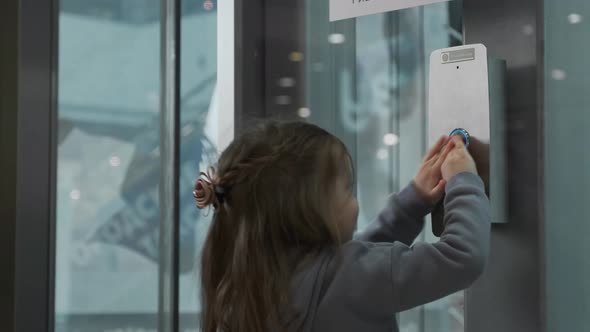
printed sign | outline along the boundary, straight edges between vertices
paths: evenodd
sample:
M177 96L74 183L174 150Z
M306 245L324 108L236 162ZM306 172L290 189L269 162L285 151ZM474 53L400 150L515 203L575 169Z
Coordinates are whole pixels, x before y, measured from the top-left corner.
M330 21L334 21L373 14L420 6L440 2L450 1L448 0L330 0Z

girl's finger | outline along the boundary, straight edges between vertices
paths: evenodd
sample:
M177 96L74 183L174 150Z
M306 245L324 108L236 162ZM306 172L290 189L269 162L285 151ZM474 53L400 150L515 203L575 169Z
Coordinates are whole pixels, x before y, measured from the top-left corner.
M434 164L433 167L436 169L440 168L446 159L449 153L455 148L456 142L452 139L445 147Z
M431 194L433 197L437 197L442 194L445 189L445 188L447 182L445 181L447 180L441 179L435 188L432 189Z
M457 135L454 135L451 140L455 145L456 148L465 148L465 144L463 138Z
M445 144L448 138L449 137L443 136L441 136L436 143L430 150L426 155L423 160L424 161L428 161L434 157L437 153L439 153Z

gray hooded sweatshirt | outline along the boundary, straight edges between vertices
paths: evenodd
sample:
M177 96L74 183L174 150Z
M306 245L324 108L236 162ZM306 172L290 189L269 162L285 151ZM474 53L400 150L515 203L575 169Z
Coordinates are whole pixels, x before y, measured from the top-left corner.
M373 332L398 331L395 314L435 300L469 287L482 273L488 256L490 232L490 208L482 180L476 174L460 173L446 184L444 231L438 243L431 244L419 242L412 244L423 228L424 218L434 208L422 200L411 185L390 197L387 205L374 222L352 240L336 250L325 250L304 266L293 278L292 304L297 316L287 323L291 331L320 332L330 331L341 332L354 331Z

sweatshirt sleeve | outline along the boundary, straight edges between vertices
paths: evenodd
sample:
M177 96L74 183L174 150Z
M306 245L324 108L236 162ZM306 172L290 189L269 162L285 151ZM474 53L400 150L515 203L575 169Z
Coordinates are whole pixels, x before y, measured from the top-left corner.
M380 212L377 218L362 231L356 234L355 239L368 242L394 242L398 241L410 246L423 229L424 221L424 217L431 212L433 205L426 202L420 197L412 183L405 188L399 193L391 195L388 199L386 207Z
M394 245L391 249L392 282L396 311L403 311L425 303L433 301L468 287L483 273L489 251L491 221L489 201L485 193L483 181L477 175L470 173L461 173L450 180L446 187L445 208L446 213L444 217L445 229L439 241L434 244L418 243L411 247L403 245Z
M490 226L490 208L482 180L477 175L470 173L461 173L450 180L446 187L445 209L446 213L444 219L446 226L439 242L432 244L419 242L410 247L402 242L388 243L376 243L357 241L352 241L344 245L339 259L333 263L332 276L325 294L322 307L322 316L336 319L341 309L356 312L350 316L350 322L364 324L374 320L386 320L392 313L406 310L438 299L468 287L481 275L485 266L489 250Z

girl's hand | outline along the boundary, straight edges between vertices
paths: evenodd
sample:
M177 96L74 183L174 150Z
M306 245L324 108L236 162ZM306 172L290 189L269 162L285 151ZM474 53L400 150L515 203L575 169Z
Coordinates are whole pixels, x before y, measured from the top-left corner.
M466 148L461 138L455 135L451 140L454 144L453 148L449 152L441 167L442 176L444 180L449 181L453 177L458 174L464 172L470 172L478 175L477 167L472 157Z
M442 177L441 167L448 155L455 147L455 141L450 139L446 136L442 136L431 149L424 158L417 174L414 179L413 184L418 193L429 203L433 204L439 201L442 197L444 193L445 187L447 181Z

